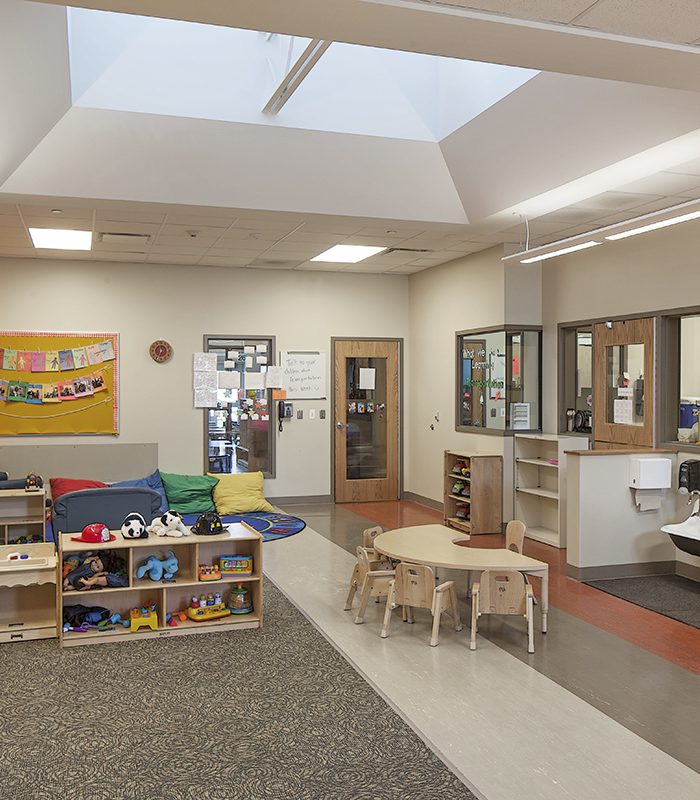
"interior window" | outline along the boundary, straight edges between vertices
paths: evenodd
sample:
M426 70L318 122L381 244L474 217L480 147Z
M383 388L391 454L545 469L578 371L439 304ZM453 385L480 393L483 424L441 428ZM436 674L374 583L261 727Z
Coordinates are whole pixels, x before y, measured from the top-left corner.
M563 372L563 402L561 432L591 433L592 429L593 381L593 349L592 345L593 333L591 326L569 328L564 330L562 351L560 368Z
M700 412L700 316L681 317L680 324L680 396L678 420L678 440L696 443L700 437L698 433L698 420Z

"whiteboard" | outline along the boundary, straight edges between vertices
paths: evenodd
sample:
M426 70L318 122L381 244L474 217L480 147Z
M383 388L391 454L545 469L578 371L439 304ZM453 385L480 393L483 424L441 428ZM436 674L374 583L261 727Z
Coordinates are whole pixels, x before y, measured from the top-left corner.
M281 365L283 372L283 387L287 393L287 399L293 400L312 399L326 399L327 395L326 370L326 352L295 352L281 352Z

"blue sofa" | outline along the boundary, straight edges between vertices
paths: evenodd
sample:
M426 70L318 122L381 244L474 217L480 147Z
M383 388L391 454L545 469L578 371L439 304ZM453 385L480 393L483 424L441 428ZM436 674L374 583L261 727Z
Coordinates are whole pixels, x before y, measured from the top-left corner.
M161 512L162 496L155 490L142 487L109 487L82 490L65 493L54 502L51 529L47 525L47 539L53 540L52 532L72 533L81 531L86 525L96 522L103 522L113 531L120 528L126 515L134 511L142 514L148 524Z

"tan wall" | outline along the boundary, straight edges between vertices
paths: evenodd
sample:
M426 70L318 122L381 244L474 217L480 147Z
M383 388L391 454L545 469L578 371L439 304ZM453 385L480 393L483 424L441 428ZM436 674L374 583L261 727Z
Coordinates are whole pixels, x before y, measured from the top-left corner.
M192 353L201 350L204 333L240 335L275 335L278 349L329 350L331 336L366 337L408 337L408 281L406 277L176 266L16 259L0 260L0 323L3 329L113 331L121 333L121 431L117 442L158 442L161 469L187 473L203 472L203 410L192 408ZM265 483L269 496L329 495L330 491L330 400L294 402L305 411L304 420L291 420L277 437L277 478ZM104 443L109 437L25 437L3 440L2 445L47 444ZM156 365L148 356L148 344L160 337L172 342L175 357L166 365ZM309 420L306 408L327 409L327 420Z

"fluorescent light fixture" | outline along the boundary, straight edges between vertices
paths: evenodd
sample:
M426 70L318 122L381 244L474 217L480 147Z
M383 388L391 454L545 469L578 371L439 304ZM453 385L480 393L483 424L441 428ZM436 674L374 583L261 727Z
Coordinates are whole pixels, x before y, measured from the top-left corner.
M527 264L552 258L558 256L593 247L603 243L596 241L589 241L557 250L524 259L521 259L520 263Z
M357 263L379 253L385 251L387 247L352 245L335 245L321 254L310 259L310 261L319 262L352 263Z
M91 250L92 244L92 231L43 228L29 228L28 230L35 248L70 250Z
M687 221L700 218L700 211L694 212L674 217L664 220L618 233L612 234L605 237L608 240L614 241L641 234L650 231L675 225Z

